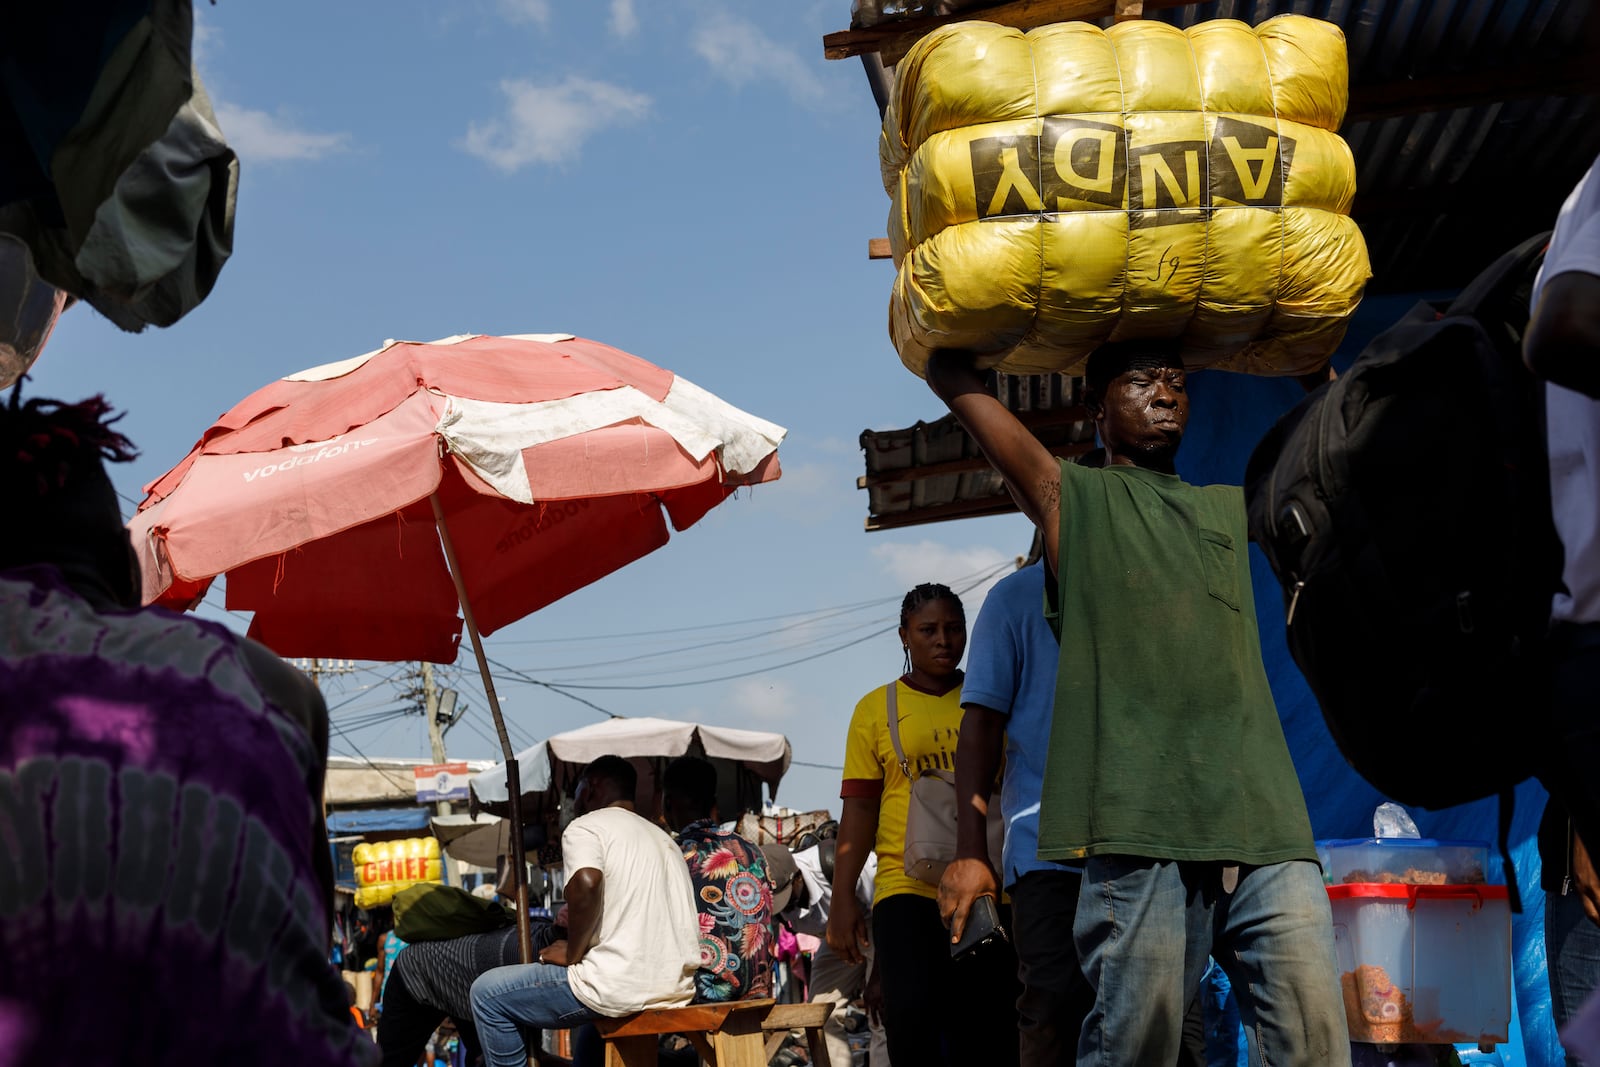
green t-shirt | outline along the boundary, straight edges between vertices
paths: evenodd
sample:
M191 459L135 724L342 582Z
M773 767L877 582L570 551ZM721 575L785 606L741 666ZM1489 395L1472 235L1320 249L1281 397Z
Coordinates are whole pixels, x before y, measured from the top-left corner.
M1090 468L1062 464L1059 576L1052 622L1061 642L1055 709L1041 802L1039 858L1059 861L1104 853L1259 865L1315 857L1305 805L1262 663L1251 584L1242 490L1236 486L1190 486L1177 477L1130 466Z

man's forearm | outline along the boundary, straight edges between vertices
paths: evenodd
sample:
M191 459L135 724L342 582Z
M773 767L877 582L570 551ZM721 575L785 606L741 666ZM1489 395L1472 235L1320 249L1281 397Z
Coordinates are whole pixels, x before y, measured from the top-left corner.
M603 874L594 868L582 868L571 877L565 889L568 911L567 961L569 965L580 961L591 946L599 926L603 896Z
M987 816L992 787L1000 765L1004 734L1004 719L991 709L972 704L964 709L957 749L955 773L957 798L957 854L959 858L988 859Z
M928 386L942 399L1001 477L1018 508L1039 528L1044 540L1045 557L1052 570L1056 567L1060 494L1059 463L1019 419L986 389L972 353L963 350L945 349L932 352L927 367Z

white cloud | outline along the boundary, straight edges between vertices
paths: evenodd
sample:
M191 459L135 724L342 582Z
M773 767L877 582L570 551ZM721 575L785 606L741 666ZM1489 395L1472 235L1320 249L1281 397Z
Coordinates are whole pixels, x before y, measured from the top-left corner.
M210 15L202 14L205 5L199 5L194 12L191 57L194 67L201 73L214 114L227 142L242 159L252 162L278 162L316 159L347 147L349 134L316 132L300 128L281 112L277 114L242 106L225 97L221 78L215 72L216 63L225 46L222 31L210 23Z
M1012 571L1006 564L1015 564L1015 554L989 546L954 547L928 540L911 543L891 543L875 545L871 550L873 556L905 590L926 582L949 585L959 593L970 625L990 587ZM990 573L979 585L968 589L976 577Z
M801 711L801 699L799 691L791 683L772 676L758 676L741 680L732 688L730 703L736 711L754 720L774 722L797 717Z
M610 30L616 36L624 38L632 37L638 32L639 23L633 0L611 0L609 23Z
M201 9L197 7L194 12L191 45L191 63L203 71L209 69L209 64L213 51L220 45L220 33L209 23L209 16L203 17Z
M776 42L750 22L725 13L718 13L705 22L694 34L693 47L718 75L737 87L753 82L764 81L776 83L798 101L816 100L824 94L823 82L812 67L796 49Z
M559 84L542 86L520 79L503 81L500 87L507 99L507 113L502 118L470 123L462 148L509 174L531 163L557 164L576 157L584 141L604 129L638 121L650 112L651 97L620 86L571 75Z
M347 147L348 135L344 133L320 133L299 128L282 115L274 115L265 111L241 107L226 101L214 99L213 106L220 126L228 142L242 159L254 162L274 162L317 159Z
M520 23L534 23L542 28L548 26L551 18L551 8L549 0L499 0L498 5L500 12L510 21Z

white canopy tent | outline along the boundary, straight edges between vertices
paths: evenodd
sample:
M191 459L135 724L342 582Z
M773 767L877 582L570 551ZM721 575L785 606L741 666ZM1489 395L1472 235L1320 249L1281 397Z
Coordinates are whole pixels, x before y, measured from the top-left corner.
M732 819L742 810L761 810L761 784L772 798L793 757L791 747L785 735L653 718L617 718L553 736L517 754L521 773L522 805L546 814L558 805L560 796L568 791L585 765L603 755L616 755L632 761L640 772L639 798L642 812L654 813L656 777L667 760L689 754L708 759L719 770L719 805L724 819ZM500 813L508 809L504 765L497 765L475 775L470 782L475 804Z

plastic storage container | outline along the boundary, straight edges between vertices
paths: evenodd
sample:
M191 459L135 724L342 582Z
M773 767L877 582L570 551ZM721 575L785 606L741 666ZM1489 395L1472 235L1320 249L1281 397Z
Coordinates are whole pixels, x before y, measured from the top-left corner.
M1326 881L1330 886L1345 883L1386 883L1431 885L1484 883L1488 868L1489 844L1476 841L1448 841L1412 838L1384 838L1380 839L1330 840L1315 843Z
M1505 885L1425 885L1353 883L1328 886L1334 925L1336 956L1351 1041L1378 1043L1500 1043L1508 1039L1511 991L1510 912Z

